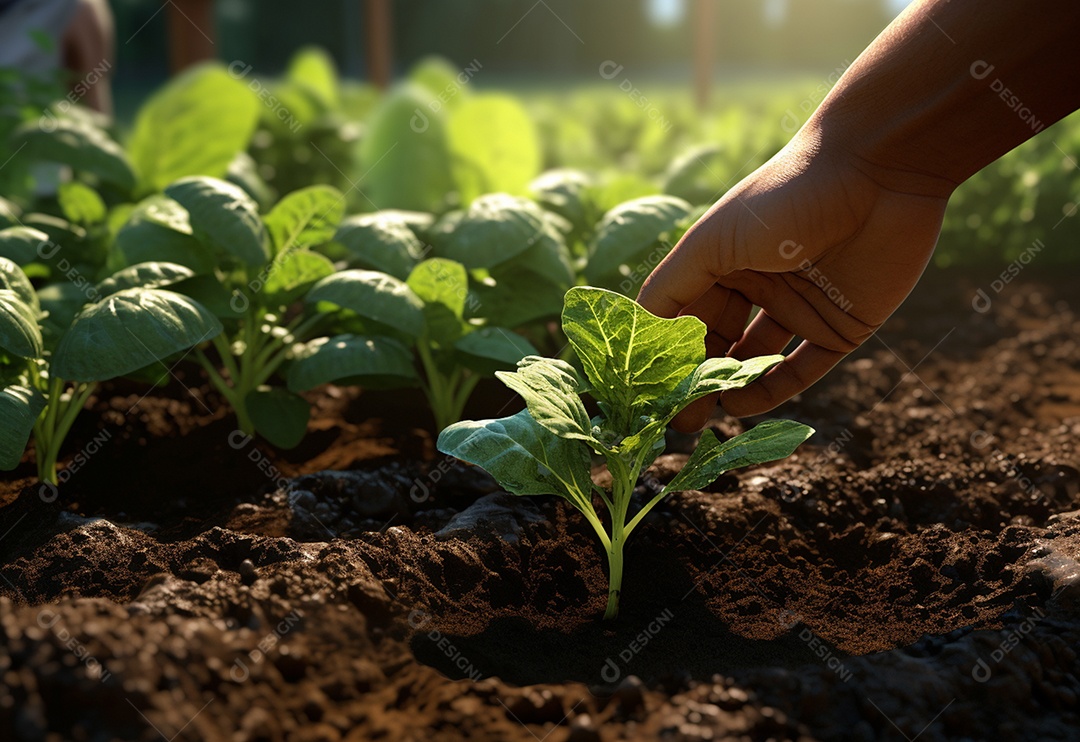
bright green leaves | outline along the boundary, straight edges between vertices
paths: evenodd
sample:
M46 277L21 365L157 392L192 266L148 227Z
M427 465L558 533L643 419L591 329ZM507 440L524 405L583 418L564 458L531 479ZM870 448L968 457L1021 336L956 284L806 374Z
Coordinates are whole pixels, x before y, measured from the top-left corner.
M52 372L62 378L73 381L89 382L112 379L162 361L174 354L182 352L216 336L222 329L221 323L205 309L191 299L166 290L134 288L120 291L85 309L77 315L71 327L61 340L52 360Z
M525 199L502 194L491 194L475 200L460 219L453 222L440 239L438 246L443 256L461 263L468 269L490 268L505 262L524 252L539 242L555 239L545 223L543 213L538 206ZM549 249L558 247L547 244Z
M813 428L791 420L772 420L761 423L752 429L721 443L711 430L706 430L702 435L697 447L678 475L664 489L664 493L700 489L712 483L722 474L733 469L769 462L785 458L793 453L798 446L813 434Z
M437 212L442 210L445 195L453 189L450 158L446 145L445 116L436 97L418 85L407 83L385 96L372 115L360 146L361 169L365 174L360 186L373 202L382 207Z
M448 123L447 133L453 173L463 203L468 203L483 194L502 192L518 194L525 191L530 180L538 173L541 162L541 149L534 123L526 110L513 97L496 94L470 96L453 110Z
M65 217L71 222L84 225L93 225L104 221L107 213L107 207L97 191L78 181L71 181L60 184L57 195L58 201Z
M245 84L218 65L197 67L173 79L140 108L128 146L128 150L145 192L162 189L177 179L192 175L223 177L235 156L247 148L259 117L259 102Z
M513 373L500 372L496 376L525 399L527 410L507 418L451 424L439 436L438 449L485 468L509 491L518 494L555 494L569 499L590 522L608 553L610 581L606 619L616 616L621 588L623 546L628 535L655 504L671 491L702 488L728 470L784 458L814 432L806 426L789 420L770 421L723 443L709 430L679 475L630 519L628 510L637 479L663 449L665 425L685 405L707 394L746 386L782 359L779 355L740 361L733 359L705 359L705 325L693 315L668 320L652 315L630 299L605 289L578 287L566 292L562 325L590 381L587 390L573 367L564 361L533 356L522 359ZM612 515L609 535L592 505L591 453L604 456L613 484L601 497ZM599 400L602 416L590 420L581 396L587 391Z
M24 302L36 311L39 307L39 301L35 290L28 277L14 261L4 257L0 257L0 290L8 290L13 292Z
M530 356L521 360L515 373L500 372L495 375L525 400L530 414L539 425L559 437L593 442L590 418L580 397L580 382L571 364L559 360Z
M430 259L416 266L408 278L407 285L423 303L423 310L428 338L444 346L452 344L470 329L464 319L466 300L469 294L468 275L464 267L459 263L444 259Z
M36 311L18 292L8 289L0 289L0 349L20 358L37 358L41 356L44 348Z
M667 395L704 360L705 325L692 315L669 320L656 317L635 302L611 291L578 286L567 292L563 312L563 327L586 372L595 397L611 406L612 414L620 419L635 415L643 404Z
M334 274L334 266L325 256L305 250L294 250L279 255L270 266L262 291L262 302L269 307L286 307L304 296L310 288L321 280Z
M509 417L493 420L459 422L445 429L439 436L438 447L443 452L482 467L490 473L510 492L520 495L556 495L566 498L579 507L589 501L593 486L590 476L590 461L588 448L573 441L554 436L536 422L526 410Z
M258 213L258 206L248 194L232 183L209 177L183 178L165 188L165 194L177 202L188 212L192 231L201 241L221 253L249 266L262 266L270 257L266 243L265 230Z
M46 404L45 398L36 389L19 385L15 385L0 389L0 418L4 423L0 428L0 470L10 470L18 466L36 421Z
M265 225L277 255L298 248L308 248L320 245L332 239L339 223L344 216L345 204L344 196L334 187L323 185L317 185L295 191L285 196L266 216Z

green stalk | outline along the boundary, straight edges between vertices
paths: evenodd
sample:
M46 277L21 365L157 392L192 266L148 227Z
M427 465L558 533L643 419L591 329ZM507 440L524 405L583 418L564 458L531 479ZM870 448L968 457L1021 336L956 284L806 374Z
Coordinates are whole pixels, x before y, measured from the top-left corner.
M423 387L433 413L437 427L440 431L455 420L446 421L453 416L453 393L449 386L449 382L439 370L433 358L430 344L426 337L422 337L417 342L417 349L425 374L426 382Z
M613 481L611 518L612 522L610 542L607 551L609 570L609 596L604 616L605 620L614 619L618 615L623 569L623 551L628 535L625 528L627 512L636 478L624 462L619 457L612 457L608 462Z
M50 378L48 385L48 406L45 415L36 422L34 427L35 447L39 480L54 485L58 483L57 464L61 447L76 418L97 386L93 383L74 386L68 399L63 400L64 381L58 378Z

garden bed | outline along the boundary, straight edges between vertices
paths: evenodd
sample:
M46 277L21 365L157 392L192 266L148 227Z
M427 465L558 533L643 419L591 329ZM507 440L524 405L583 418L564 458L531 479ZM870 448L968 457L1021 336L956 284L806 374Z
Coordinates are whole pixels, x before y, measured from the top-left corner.
M319 391L309 433L300 447L284 454L234 434L235 422L193 365L179 367L177 381L142 398L145 388L105 385L69 436L68 478L55 498L37 485L28 461L0 489L0 576L0 738L21 740L536 739L1071 739L1077 727L1080 545L1080 381L1075 286L1066 281L1017 280L996 295L987 314L971 309L978 281L942 271L929 276L885 330L829 378L779 412L817 427L818 434L786 461L726 475L706 492L684 492L663 502L628 546L621 615L601 623L607 584L603 554L578 514L555 498L510 498L480 471L449 463L434 451L429 414L415 393ZM468 416L506 414L522 404L498 385L481 386ZM674 435L641 493L676 474L693 442ZM714 421L724 436L740 432L739 421Z

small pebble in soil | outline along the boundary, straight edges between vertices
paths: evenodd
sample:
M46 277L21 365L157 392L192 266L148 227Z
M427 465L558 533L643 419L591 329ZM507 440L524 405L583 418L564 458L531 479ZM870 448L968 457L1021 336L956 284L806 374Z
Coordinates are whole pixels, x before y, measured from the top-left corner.
M245 559L240 564L238 570L242 583L251 586L256 580L256 568L253 562L249 559Z

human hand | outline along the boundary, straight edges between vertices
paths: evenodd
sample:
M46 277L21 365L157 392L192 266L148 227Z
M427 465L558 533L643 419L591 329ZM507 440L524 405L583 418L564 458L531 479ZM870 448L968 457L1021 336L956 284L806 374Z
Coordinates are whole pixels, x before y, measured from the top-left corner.
M719 400L729 415L746 416L765 412L809 387L877 330L911 291L933 253L951 186L937 179L869 163L848 152L825 152L801 135L767 163L726 193L689 231L644 283L638 302L660 317L694 314L707 324L706 346L709 357L728 355L740 359L781 352L796 335L802 343L781 363L748 387L723 393ZM716 405L717 394L693 403L673 421L674 428L688 432L702 428ZM762 309L748 326L747 321L753 305Z

